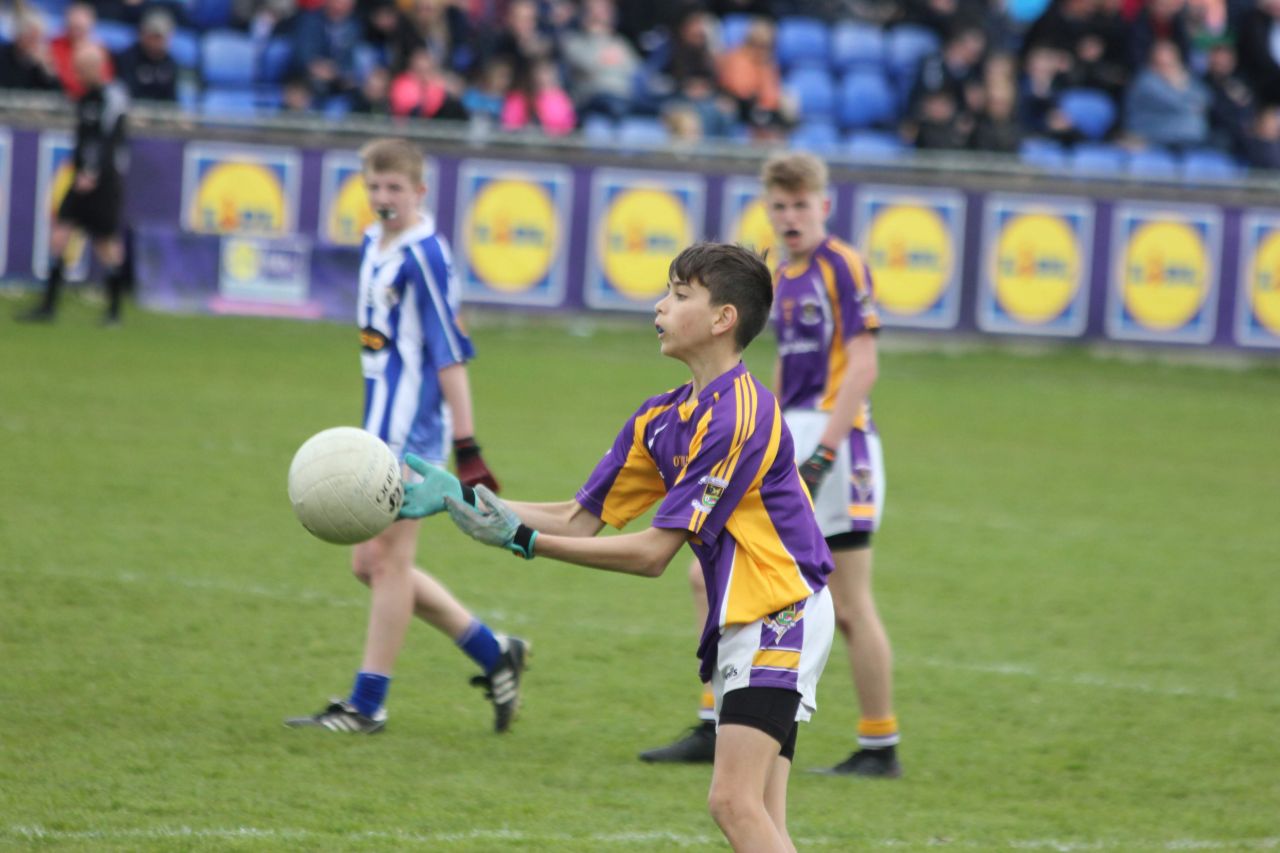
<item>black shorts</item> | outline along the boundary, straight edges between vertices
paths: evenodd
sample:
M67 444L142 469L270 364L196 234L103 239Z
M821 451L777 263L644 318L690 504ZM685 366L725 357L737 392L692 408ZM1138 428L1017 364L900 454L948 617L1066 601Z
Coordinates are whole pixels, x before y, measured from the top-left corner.
M781 747L780 757L793 759L798 726L796 715L802 695L796 691L770 687L745 687L724 693L718 719L719 725L732 724L748 726L764 732L778 741Z
M872 535L871 531L863 530L859 531L847 531L824 538L831 551L852 551L870 548Z
M118 181L104 181L89 192L76 192L73 188L67 192L57 212L58 221L71 224L81 229L94 239L101 239L115 236L119 233L122 195Z

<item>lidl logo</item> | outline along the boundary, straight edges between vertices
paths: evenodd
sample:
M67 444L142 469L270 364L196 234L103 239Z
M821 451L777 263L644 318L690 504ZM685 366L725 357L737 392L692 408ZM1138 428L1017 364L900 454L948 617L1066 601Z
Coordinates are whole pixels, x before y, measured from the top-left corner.
M691 177L615 170L600 170L595 174L591 212L594 247L585 295L587 303L593 307L651 310L654 302L665 291L671 260L695 239L695 223L700 227L704 194L703 183Z
M1243 345L1280 348L1280 213L1250 213L1243 218L1236 306L1235 339Z
M983 264L980 277L976 317L979 327L988 332L1077 336L1084 333L1087 323L1094 209L1091 203L1078 199L992 194L985 199L983 239Z
M325 235L329 242L341 245L359 245L367 228L373 223L374 219L361 171L357 169L344 169L338 177L337 190L326 212L325 221Z
M484 181L466 214L464 229L465 241L464 247L470 267L478 278L494 289L507 292L527 291L545 279L555 258L559 241L559 224L554 203L548 188L532 181L515 178Z
M1138 204L1118 207L1113 224L1112 278L1107 318L1108 332L1118 338L1175 342L1206 342L1212 339L1215 330L1221 224L1221 213L1216 208L1162 207Z
M962 231L963 199L956 194L907 191L887 189L863 191L858 198L858 218L861 225L861 245L876 284L876 297L888 324L941 328L954 326L958 309L958 288Z
M458 245L457 268L465 296L471 300L500 304L557 307L564 302L566 282L566 238L572 194L572 172L560 166L480 160L462 162L458 172L458 214L455 220L455 241Z
M188 147L184 160L184 196L185 226L190 230L202 233L276 236L291 233L295 225L299 166L295 152L243 147L219 147L194 145Z

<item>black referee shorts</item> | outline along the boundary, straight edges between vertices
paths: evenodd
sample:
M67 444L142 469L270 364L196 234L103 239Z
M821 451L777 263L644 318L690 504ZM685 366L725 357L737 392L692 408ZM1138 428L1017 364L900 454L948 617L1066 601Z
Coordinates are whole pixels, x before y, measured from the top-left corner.
M122 193L118 182L107 180L88 192L76 192L73 187L66 194L58 210L57 219L80 228L94 239L110 238L119 234Z

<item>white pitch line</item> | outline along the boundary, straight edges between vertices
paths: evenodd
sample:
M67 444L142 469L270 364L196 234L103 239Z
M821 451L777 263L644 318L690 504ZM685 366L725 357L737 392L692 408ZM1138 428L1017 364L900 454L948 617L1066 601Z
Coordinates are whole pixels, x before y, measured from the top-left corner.
M681 847L721 846L720 836L657 831L601 833L532 833L511 829L474 829L462 831L422 832L374 830L349 833L327 833L297 828L219 827L199 829L185 826L118 829L54 830L37 824L0 826L0 838L7 836L29 841L163 842L182 839L284 841L323 844L338 841L345 845L399 843L431 845L492 841L523 845L553 845L577 843L616 847L652 844ZM793 839L798 846L849 848L852 843L860 847L919 849L937 847L969 849L1047 850L1062 853L1081 851L1273 850L1280 849L1280 836L1234 839L1179 838L1175 839L1101 839L1078 841L1047 839L863 839L800 836Z
M1235 689L1207 689L1182 685L1164 685L1091 673L1062 674L1046 673L1031 665L1008 662L976 663L898 654L897 664L1023 678L1052 683L1163 696L1238 701L1240 697ZM288 590L260 585L181 575L144 574L127 571L93 572L55 567L42 570L44 574L67 579L96 583L111 581L127 584L147 584L159 582L188 590L208 591L270 599L276 601L340 608L367 608L367 599L356 590L349 598L322 594L303 588ZM611 633L637 637L666 636L667 632L641 623L598 625L575 619L574 627L593 632L605 630ZM480 616L514 627L531 624L527 614L493 610L480 610ZM0 565L0 571L22 573L18 567Z

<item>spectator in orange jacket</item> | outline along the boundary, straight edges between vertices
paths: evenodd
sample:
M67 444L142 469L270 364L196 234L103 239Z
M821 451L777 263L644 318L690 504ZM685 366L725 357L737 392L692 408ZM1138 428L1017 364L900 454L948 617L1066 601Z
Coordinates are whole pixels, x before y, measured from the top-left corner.
M78 47L86 43L97 43L92 34L97 22L96 11L90 3L76 2L68 6L64 14L64 33L50 42L50 52L57 75L64 91L73 100L79 99L87 88L77 75L73 58ZM114 68L108 57L105 62L103 84L110 82L114 77Z

